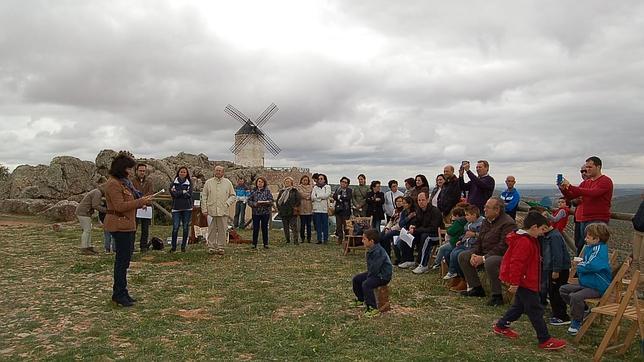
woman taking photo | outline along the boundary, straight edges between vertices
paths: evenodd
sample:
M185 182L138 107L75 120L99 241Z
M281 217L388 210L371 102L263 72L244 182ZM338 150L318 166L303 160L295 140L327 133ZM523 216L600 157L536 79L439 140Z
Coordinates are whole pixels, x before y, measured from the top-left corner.
M290 177L286 177L284 180L284 188L279 192L277 200L277 208L282 221L286 244L290 243L292 234L293 241L295 245L299 244L298 238L297 221L298 206L300 202L300 197L297 189L293 186L294 180Z
M181 247L181 251L185 253L187 244L193 203L192 194L192 185L188 169L185 167L180 167L174 179L169 188L172 199L172 216L173 224L171 248L169 252L175 252L176 250L179 226L182 224L183 230Z
M311 242L311 233L312 211L312 199L311 201L312 186L308 175L303 175L300 180L300 183L297 188L300 198L299 218L300 222L299 228L300 234L300 239L303 243L306 239L307 244Z
M129 177L134 174L135 160L126 153L121 152L114 158L109 171L110 176L104 187L107 209L104 228L110 232L115 242L115 250L114 279L112 301L121 306L126 307L132 306L136 300L130 296L127 287L127 270L129 266L133 249L136 227L136 209L151 204L152 195L142 197L140 192L135 189Z
M256 188L251 193L248 199L248 203L252 210L252 220L253 230L252 247L254 250L257 246L259 233L261 227L263 245L265 249L268 249L268 224L270 220L273 201L273 197L268 187L266 179L263 177L258 177L255 183Z
M331 196L331 188L328 184L326 175L319 174L315 185L312 190L311 196L313 209L313 218L317 235L317 244L327 243L329 238L328 231L329 227L328 222L328 200Z
M370 190L367 194L366 198L366 202L367 216L372 216L372 228L379 232L380 232L380 225L382 220L384 220L384 212L383 208L384 200L384 193L380 191L381 185L380 181L372 181L370 185Z

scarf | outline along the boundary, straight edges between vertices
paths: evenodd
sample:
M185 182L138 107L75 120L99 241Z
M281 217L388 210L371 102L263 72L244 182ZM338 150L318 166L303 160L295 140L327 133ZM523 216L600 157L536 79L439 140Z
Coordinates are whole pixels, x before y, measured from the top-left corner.
M143 196L142 192L136 189L131 181L127 178L120 178L121 183L127 188L128 188L133 195L135 199L139 199Z
M290 195L290 191L294 188L292 187L285 187L280 195L277 202L280 206L285 204L288 200Z

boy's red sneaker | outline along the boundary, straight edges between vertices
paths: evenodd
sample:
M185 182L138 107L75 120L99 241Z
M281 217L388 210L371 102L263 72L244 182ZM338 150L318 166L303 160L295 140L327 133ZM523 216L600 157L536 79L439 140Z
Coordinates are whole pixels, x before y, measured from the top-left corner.
M566 345L568 343L564 340L551 337L546 341L538 345L540 349L541 348L545 350L556 350L564 348Z
M509 327L505 328L500 327L495 324L493 327L493 331L495 334L504 336L510 339L515 339L519 337L519 335L516 331Z

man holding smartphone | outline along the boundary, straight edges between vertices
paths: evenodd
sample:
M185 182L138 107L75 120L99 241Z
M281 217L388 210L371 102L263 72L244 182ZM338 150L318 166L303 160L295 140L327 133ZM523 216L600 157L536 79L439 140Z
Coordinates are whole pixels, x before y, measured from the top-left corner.
M488 174L489 170L489 163L485 160L478 160L476 167L476 175L471 171L469 161L463 161L463 162L459 171L459 183L461 190L468 191L467 202L474 205L478 206L482 214L484 211L484 206L487 200L492 196L495 185L495 180ZM465 183L464 176L465 172L470 180Z

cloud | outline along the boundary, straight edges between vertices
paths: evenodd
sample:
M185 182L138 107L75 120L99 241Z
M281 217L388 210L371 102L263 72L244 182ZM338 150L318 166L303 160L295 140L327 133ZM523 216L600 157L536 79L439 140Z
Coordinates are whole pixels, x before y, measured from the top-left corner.
M269 2L90 1L86 2L5 1L0 4L0 119L0 162L8 165L46 163L54 156L64 154L92 160L102 148L128 149L143 157L163 157L180 152L205 153L212 159L233 159L228 149L240 124L222 111L229 103L254 119L273 101L280 108L263 129L284 150L276 157L266 156L269 165L309 167L326 172L333 178L363 172L381 179L402 178L422 172L432 178L446 163L457 164L464 159L489 159L499 182L510 172L523 182L551 182L553 173L573 173L586 156L598 154L617 183L641 183L644 105L644 5L634 0L610 4L601 1L515 2L456 3L413 1L397 4L386 1L281 1Z

